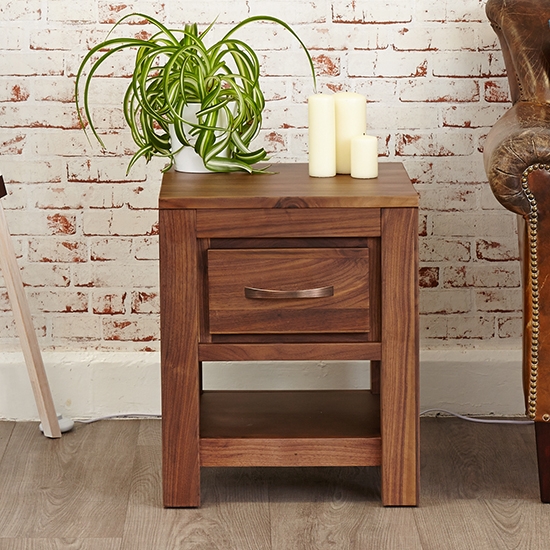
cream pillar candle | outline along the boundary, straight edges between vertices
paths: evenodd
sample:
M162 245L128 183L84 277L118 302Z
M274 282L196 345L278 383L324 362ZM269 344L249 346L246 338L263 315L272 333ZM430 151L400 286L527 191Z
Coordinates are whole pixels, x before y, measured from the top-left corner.
M336 173L336 149L335 126L335 111L334 96L326 94L316 94L308 97L308 140L309 162L309 175L313 177L333 177Z
M351 177L356 178L368 179L378 177L378 145L376 136L364 135L356 136L351 139Z
M365 134L366 130L366 98L360 94L345 92L334 93L336 124L336 172L342 174L350 174L351 170L351 139L356 136Z

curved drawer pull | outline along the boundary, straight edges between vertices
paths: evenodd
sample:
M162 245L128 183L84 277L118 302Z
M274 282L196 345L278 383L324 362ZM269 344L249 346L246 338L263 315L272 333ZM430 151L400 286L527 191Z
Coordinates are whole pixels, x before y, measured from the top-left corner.
M291 290L287 291L279 290L261 289L249 287L244 287L245 297L251 299L301 299L314 298L329 297L334 295L334 286L328 286L326 287L298 290Z

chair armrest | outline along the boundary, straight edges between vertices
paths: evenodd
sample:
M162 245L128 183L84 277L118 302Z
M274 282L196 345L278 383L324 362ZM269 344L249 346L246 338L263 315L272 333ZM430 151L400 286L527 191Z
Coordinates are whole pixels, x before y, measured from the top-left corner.
M487 136L483 152L485 169L492 191L499 202L508 209L523 216L527 216L530 211L530 206L522 186L522 178L526 169L537 164L550 165L550 103L518 102L494 125Z

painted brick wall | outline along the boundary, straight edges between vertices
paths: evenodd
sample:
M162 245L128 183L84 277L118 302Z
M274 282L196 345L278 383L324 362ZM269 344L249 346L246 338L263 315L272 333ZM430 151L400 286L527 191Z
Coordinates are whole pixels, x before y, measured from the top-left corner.
M156 204L163 162L138 163L128 177L125 168L134 148L118 105L132 62L122 54L95 84L95 114L109 151L104 154L88 142L78 126L73 100L74 73L88 48L105 38L112 23L131 11L144 11L174 26L193 20L204 26L218 16L217 36L230 24L252 14L269 13L284 19L296 29L314 55L321 90L350 90L368 97L368 131L380 138L382 161L403 161L421 196L420 259L422 347L517 347L520 334L520 281L514 217L496 203L486 182L480 151L489 128L510 107L502 56L480 0L380 0L211 0L207 3L183 0L3 0L0 10L0 167L10 189L4 204L42 346L48 349L159 350L157 219ZM272 26L258 25L241 33L260 51L267 102L262 140L278 161L307 161L307 97L312 91L303 55L287 33ZM6 292L0 278L0 345L5 349L18 347ZM147 30L143 25L126 25L123 32L139 34Z

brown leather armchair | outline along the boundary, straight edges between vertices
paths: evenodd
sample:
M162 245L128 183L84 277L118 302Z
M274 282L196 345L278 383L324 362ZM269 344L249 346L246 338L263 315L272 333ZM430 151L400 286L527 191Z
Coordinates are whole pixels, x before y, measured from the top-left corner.
M499 39L505 62L513 105L489 132L484 148L484 165L493 193L502 205L519 215L520 254L522 261L524 304L523 313L523 376L527 415L535 421L541 497L542 502L550 502L550 176L550 0L487 0L486 13Z

